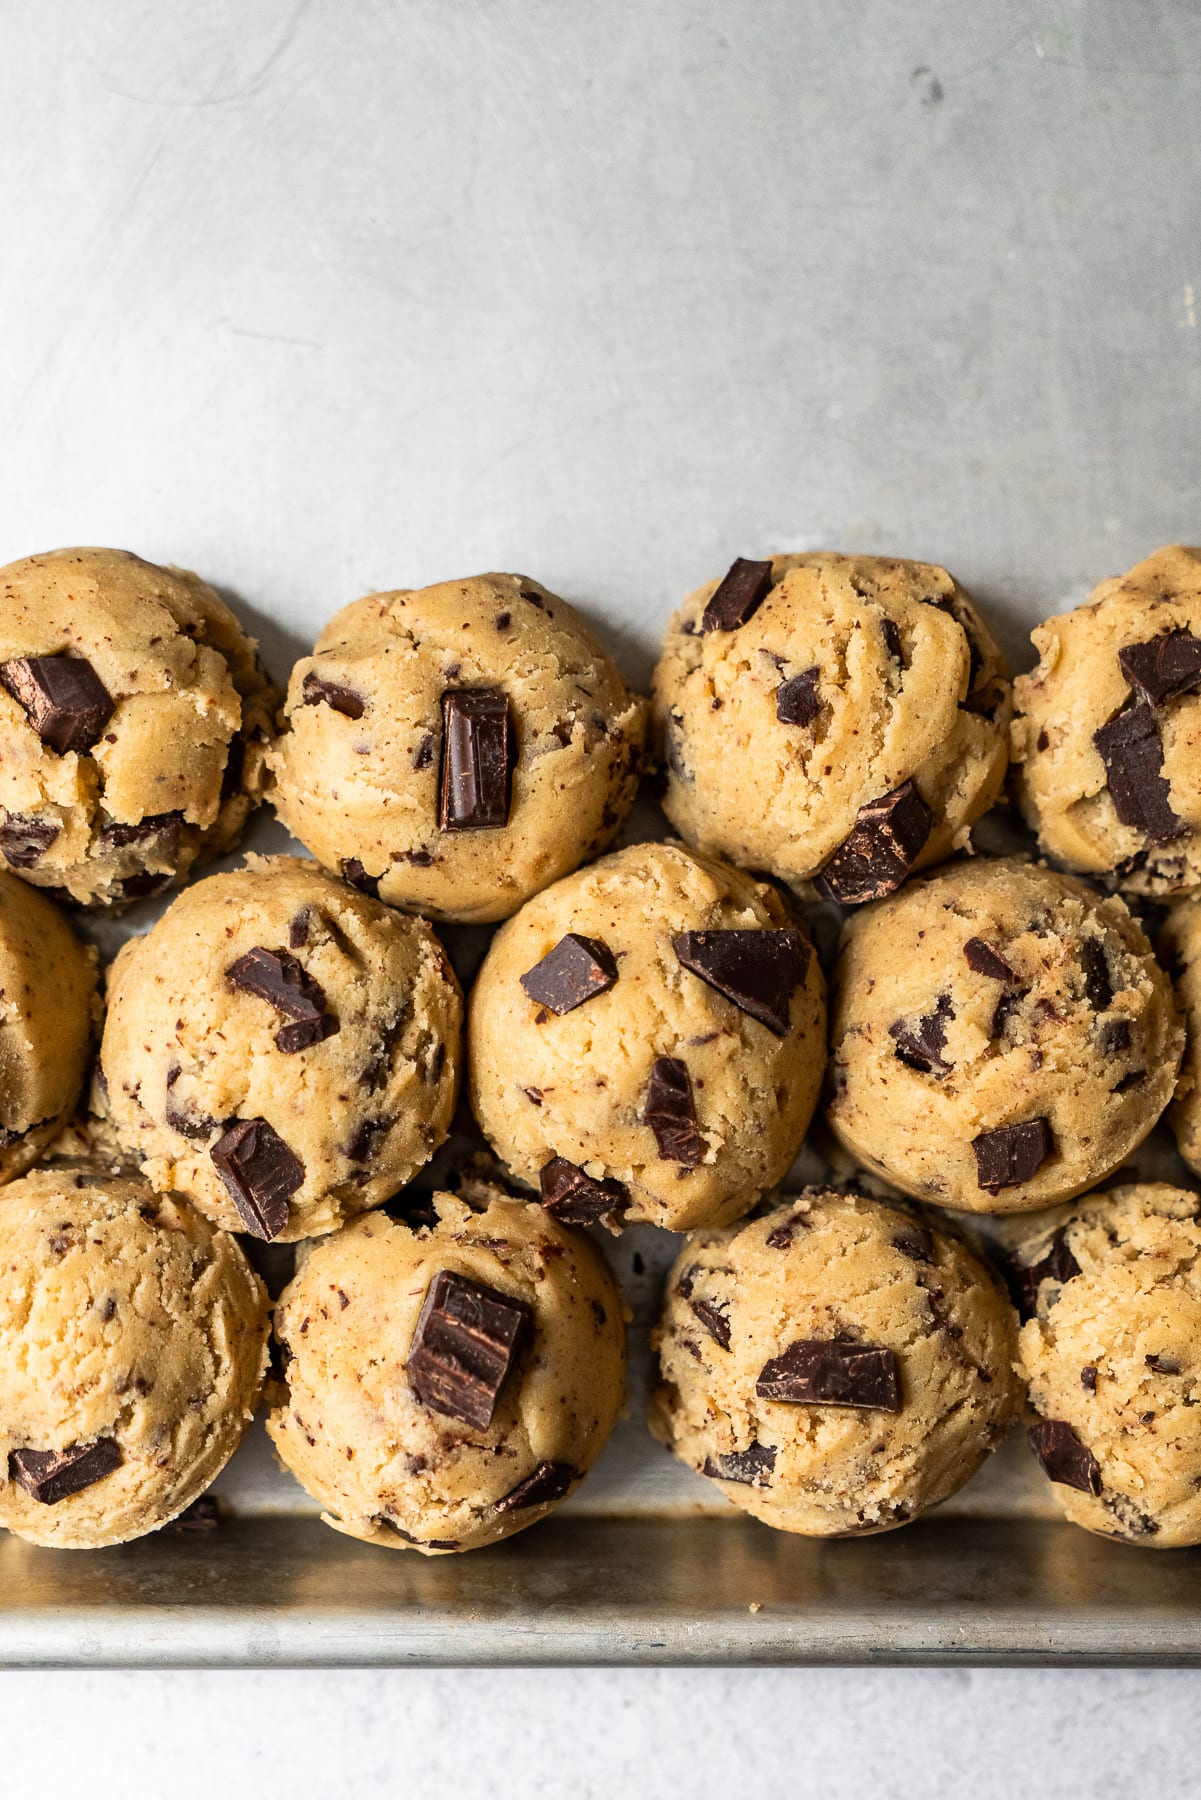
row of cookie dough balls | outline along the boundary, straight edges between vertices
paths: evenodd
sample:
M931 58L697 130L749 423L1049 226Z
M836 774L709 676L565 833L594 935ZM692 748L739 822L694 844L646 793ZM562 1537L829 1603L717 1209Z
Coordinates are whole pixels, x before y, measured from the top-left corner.
M214 590L194 575L110 550L67 550L29 558L0 570L0 855L27 880L87 905L118 906L181 881L195 863L229 850L262 797L320 862L400 908L440 919L495 921L608 846L626 818L647 756L648 714L581 617L528 577L494 574L363 598L341 610L292 672L282 708L252 641ZM851 905L882 896L966 845L971 826L999 797L1012 753L1018 797L1048 856L1138 894L1186 893L1201 885L1201 760L1195 748L1201 696L1201 555L1171 546L1098 589L1088 603L1037 628L1038 667L1010 687L1001 653L975 605L945 570L917 562L820 552L737 563L687 600L669 624L654 681L655 736L669 818L693 848Z

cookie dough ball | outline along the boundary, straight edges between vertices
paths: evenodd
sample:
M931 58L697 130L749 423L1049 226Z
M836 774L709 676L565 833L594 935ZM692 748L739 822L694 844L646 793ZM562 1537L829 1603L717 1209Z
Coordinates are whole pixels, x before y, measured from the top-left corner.
M1082 873L1106 876L1130 893L1158 896L1201 888L1201 550L1175 546L1161 549L1125 575L1102 582L1086 604L1043 623L1031 635L1040 658L1037 668L1016 680L1012 736L1019 801L1045 852Z
M571 1222L652 1223L678 1230L736 1219L785 1174L800 1146L816 1102L825 1061L825 985L810 944L770 887L675 844L643 843L613 854L534 899L498 933L475 983L469 1011L469 1056L474 1114L499 1155L521 1181L537 1187L554 1214Z
M1018 1321L998 1282L959 1237L908 1211L854 1194L811 1188L736 1228L698 1233L687 1241L669 1276L662 1319L653 1339L662 1371L649 1409L651 1429L681 1460L717 1481L732 1502L778 1529L814 1536L849 1536L889 1530L915 1518L959 1489L1007 1432L1021 1405L1021 1387L1014 1373Z
M270 758L276 784L273 800L281 819L321 862L398 907L442 918L482 922L505 918L530 896L609 845L633 803L644 746L646 711L581 618L561 600L523 575L491 574L417 590L371 595L341 610L292 673L287 704L288 727Z
M711 582L691 596L670 623L655 678L656 717L668 770L666 813L688 842L748 867L769 871L794 887L855 904L893 890L911 870L940 861L966 841L969 827L996 800L1006 771L1010 694L1002 655L968 597L945 570L921 563L820 552L736 563L721 583Z
M29 883L60 890L79 904L113 907L164 890L198 863L234 846L263 789L265 741L272 730L276 697L250 638L215 592L189 571L158 567L124 551L74 548L35 556L0 569L0 856Z
M428 1223L416 1228L377 1212L313 1249L280 1301L275 1328L285 1359L287 1394L270 1412L267 1428L282 1461L325 1510L327 1523L353 1537L392 1548L415 1547L427 1555L482 1547L536 1523L573 1489L597 1460L624 1400L626 1309L602 1256L585 1236L558 1225L534 1205L482 1188L475 1208L444 1192L433 1196Z
M25 1171L56 1136L70 1116L80 1096L99 1012L94 954L80 944L56 904L10 875L0 873L0 1184Z
M1032 1446L1068 1518L1089 1530L1159 1549L1201 1543L1201 1412L1195 1402L1201 1364L1201 1228L1198 1194L1158 1182L1122 1186L1051 1218L1020 1248L1015 1267L1016 1282L1034 1316L1021 1329L1020 1352L1038 1421L1029 1433Z
M124 945L112 968L100 1061L111 1122L156 1189L183 1191L218 1225L289 1241L322 1234L393 1195L431 1155L448 1133L457 1093L462 1013L461 992L441 946L425 921L404 918L303 860L249 858L247 869L209 877L179 897L149 933Z
M5 1190L0 1205L0 1399L0 1525L31 1542L62 1548L92 1548L117 1544L155 1530L184 1510L217 1477L243 1436L258 1398L266 1366L268 1307L266 1292L233 1237L216 1230L179 1196L157 1197L141 1180L117 1177L96 1166L64 1164L32 1173Z
M958 864L851 918L845 927L836 971L829 1119L839 1139L859 1160L907 1193L967 1211L1023 1212L1074 1196L1109 1175L1148 1134L1172 1096L1184 1040L1168 980L1121 899L1100 897L1072 877L1006 858Z

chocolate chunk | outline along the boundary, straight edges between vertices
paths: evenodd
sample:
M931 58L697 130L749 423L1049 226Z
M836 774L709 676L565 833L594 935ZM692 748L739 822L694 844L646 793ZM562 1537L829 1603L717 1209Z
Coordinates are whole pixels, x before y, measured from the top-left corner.
M758 1487L769 1487L776 1460L776 1448L753 1442L744 1450L730 1453L717 1458L706 1457L702 1472L708 1477Z
M1010 1289L1019 1312L1024 1321L1036 1315L1039 1287L1044 1280L1051 1280L1061 1285L1081 1273L1080 1267L1067 1243L1065 1227L1055 1231L1047 1254L1035 1264L1025 1265L1015 1258L1009 1260L1007 1268Z
M302 703L309 705L324 703L337 712L353 720L359 720L363 715L367 706L363 696L343 685L329 681L310 671L305 675L302 685Z
M498 689L456 689L442 693L443 740L439 800L439 826L442 831L503 827L507 824L510 806L512 735L508 698Z
M1119 821L1140 830L1157 842L1167 842L1183 834L1187 826L1171 809L1169 783L1163 775L1163 749L1159 729L1150 707L1144 702L1127 709L1094 733L1093 740L1105 766L1109 789Z
M1123 674L1142 700L1153 706L1163 704L1201 683L1201 641L1186 630L1176 630L1140 643L1123 646L1118 653L1118 660Z
M964 954L969 966L973 971L1007 984L1015 985L1018 979L1016 973L998 952L983 939L977 936L968 940L964 946Z
M520 984L530 999L560 1016L569 1012L612 987L618 979L617 963L612 953L602 941L570 932L531 969L520 977Z
M1153 1372L1170 1375L1178 1375L1181 1371L1181 1364L1176 1360L1160 1353L1153 1353L1145 1356L1145 1366Z
M35 866L60 834L60 827L54 822L31 815L8 813L0 825L0 851L9 865L14 868L27 869Z
M571 1465L542 1460L527 1477L495 1503L495 1511L504 1513L525 1510L535 1506L556 1502L565 1496L581 1473Z
M1100 1013L1109 1007L1113 998L1113 985L1107 957L1103 945L1096 938L1083 938L1080 944L1079 955L1084 975L1085 995L1093 1010Z
M900 664L904 664L903 648L899 628L895 621L885 616L881 621L881 631L889 656Z
M707 604L702 619L702 631L731 631L746 623L753 615L771 589L772 565L770 559L759 561L739 557L734 561Z
M157 839L170 838L170 854L174 855L178 847L184 815L175 809L161 814L149 815L136 822L109 821L102 826L98 835L98 841L104 848L121 848Z
M1101 1034L1101 1046L1107 1053L1117 1055L1130 1049L1132 1041L1132 1030L1128 1020L1120 1019L1106 1023Z
M246 1227L252 1235L268 1241L278 1236L288 1222L290 1197L303 1185L305 1174L303 1163L265 1119L236 1121L208 1152Z
M37 1503L54 1505L102 1480L122 1466L123 1458L120 1446L113 1438L101 1438L88 1444L77 1444L61 1451L16 1450L8 1458L8 1473Z
M806 978L813 950L805 934L795 929L764 929L760 930L714 930L686 932L673 936L673 949L681 964L779 1037L787 1035L791 1026L790 1013L793 992Z
M897 1357L890 1348L866 1345L846 1339L795 1341L782 1355L765 1363L756 1384L756 1394L765 1399L794 1404L826 1404L896 1412L901 1411L900 1371Z
M343 860L340 865L340 873L346 881L357 889L378 899L380 878L369 875L360 859L352 857Z
M294 915L289 925L289 947L293 950L307 946L315 909L309 905L305 905Z
M344 1153L351 1162L362 1163L370 1159L376 1151L380 1142L391 1127L392 1121L382 1116L362 1120L344 1146Z
M1028 1430L1028 1440L1038 1460L1050 1480L1096 1496L1103 1490L1099 1464L1068 1422L1056 1420L1040 1420Z
M786 1249L790 1247L798 1231L808 1229L810 1224L804 1213L794 1213L770 1230L765 1238L765 1246L774 1249Z
M776 689L776 717L782 723L804 727L810 725L819 713L821 705L817 692L820 669L814 666L783 682Z
M1080 1372L1080 1380L1082 1388L1087 1392L1095 1394L1097 1390L1098 1369L1092 1365L1085 1365Z
M724 1349L729 1351L731 1339L731 1328L726 1315L720 1307L714 1303L702 1299L689 1301L690 1309L704 1327L710 1337Z
M533 1311L528 1304L444 1269L433 1277L408 1351L409 1382L418 1400L431 1409L485 1431L491 1426L500 1394L532 1329Z
M290 1054L303 1050L335 1034L339 1029L339 1021L328 1011L324 991L288 950L273 951L259 946L248 951L226 970L226 978L232 985L265 1001L291 1021L276 1034L275 1043L282 1053Z
M1008 990L1000 995L995 1006L990 1024L990 1034L993 1039L999 1039L1004 1035L1009 1019L1026 996L1029 990L1021 988L1014 990Z
M66 654L42 657L12 659L0 665L0 682L18 701L43 743L60 754L85 752L97 741L114 710L113 700L87 658Z
M912 1260L931 1266L935 1260L935 1249L933 1235L929 1229L915 1222L900 1233L894 1235L891 1240L892 1246Z
M848 905L857 905L890 894L903 882L928 839L932 823L932 813L911 779L891 793L860 808L855 828L824 867L815 884L824 897Z
M122 899L132 899L153 897L164 891L172 884L173 874L144 871L126 877L115 885Z
M977 1135L971 1142L977 1160L978 1186L994 1194L1005 1188L1022 1184L1030 1180L1053 1150L1054 1142L1049 1122L1044 1116L1004 1126Z
M276 1047L284 1054L293 1054L304 1050L335 1035L339 1029L339 1022L332 1013L326 1012L317 1017L293 1022L281 1027L275 1036Z
M168 1069L166 1078L165 1123L172 1129L192 1140L204 1141L220 1128L220 1122L181 1104L174 1090L182 1069L178 1064L172 1064Z
M936 1003L934 1010L911 1025L903 1020L895 1020L888 1029L895 1043L895 1057L921 1073L943 1075L949 1071L950 1065L943 1059L947 1023L955 1017L949 995L941 995Z
M422 737L413 754L412 765L415 770L423 769L432 763L434 751L434 740L432 734L426 733Z
M566 1158L555 1156L540 1171L541 1201L547 1211L560 1222L582 1225L599 1223L610 1215L620 1214L629 1201L628 1191L622 1183L614 1179L596 1180Z
M686 1167L695 1167L703 1161L704 1145L700 1136L690 1075L684 1062L677 1058L661 1056L652 1065L646 1092L644 1119L655 1135L661 1160L675 1161Z

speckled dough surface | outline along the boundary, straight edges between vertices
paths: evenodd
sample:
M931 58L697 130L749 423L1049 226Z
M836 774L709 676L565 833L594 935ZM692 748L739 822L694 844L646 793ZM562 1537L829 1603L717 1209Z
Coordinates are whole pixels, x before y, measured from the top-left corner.
M646 705L631 692L595 636L568 605L525 576L490 574L417 590L371 595L341 610L292 673L287 704L288 727L270 758L276 781L274 803L283 821L322 863L372 885L392 905L437 917L485 922L506 917L526 898L609 845L633 802L646 734ZM498 825L443 829L439 821L444 782L443 695L488 689L508 702L508 777L502 745Z
M1201 1543L1201 1407L1197 1406L1201 1355L1201 1227L1198 1194L1158 1182L1119 1187L1052 1214L1022 1246L1018 1258L1038 1310L1021 1331L1020 1353L1040 1422L1031 1435L1058 1501L1070 1519L1090 1530L1158 1549Z
M828 1119L842 1142L859 1160L911 1195L967 1210L1021 1211L1069 1198L1108 1176L1147 1135L1172 1096L1184 1038L1167 978L1121 899L1101 899L1075 878L1007 858L956 864L849 918L836 965Z
M1163 962L1173 976L1175 994L1186 1030L1186 1047L1174 1100L1167 1115L1181 1154L1194 1172L1201 1175L1201 899L1179 902L1170 909L1157 944Z
M469 1009L469 1061L475 1117L517 1179L536 1187L550 1160L562 1157L596 1181L618 1181L626 1191L617 1215L678 1229L733 1220L785 1174L800 1146L816 1101L825 1060L825 994L816 957L772 888L676 844L640 844L615 853L535 898L497 934L475 984ZM790 931L784 947L796 951L795 979L774 1030L683 963L677 941L687 934L759 933L764 938ZM521 981L570 934L598 944L611 957L615 980L561 1016L525 992Z
M262 792L265 744L273 727L276 698L251 640L213 589L188 571L159 567L123 551L75 548L34 556L0 570L0 855L34 885L61 889L82 905L116 906L163 889L197 863L231 849Z
M118 1177L95 1167L63 1165L32 1172L0 1197L0 1525L35 1543L63 1548L95 1548L142 1536L176 1516L211 1484L238 1445L257 1403L266 1364L267 1295L234 1238L213 1227L178 1196L156 1197L142 1181ZM57 1467L45 1453L65 1453Z
M967 596L946 570L915 562L819 552L771 558L771 588L746 622L731 630L703 628L705 610L719 584L711 582L689 597L669 625L655 679L656 720L668 770L665 811L686 840L746 867L767 870L803 891L854 831L860 808L913 781L931 816L929 832L912 866L936 863L965 841L969 827L995 800L1006 772L1010 694L1001 653Z
M620 1293L600 1253L585 1235L557 1225L539 1207L484 1189L471 1205L444 1192L433 1196L431 1222L416 1228L377 1212L313 1248L278 1306L276 1332L285 1350L287 1393L270 1411L267 1428L283 1463L326 1510L327 1523L349 1535L390 1548L414 1547L428 1554L481 1547L537 1522L578 1483L600 1454L624 1400L626 1313ZM420 1390L414 1344L430 1290L445 1272L529 1310L527 1328L498 1391L492 1421L485 1429L429 1405Z
M663 1316L653 1339L662 1373L650 1405L650 1427L686 1464L718 1481L728 1498L772 1527L813 1536L848 1536L883 1531L905 1523L958 1490L1005 1435L1021 1404L1021 1387L1014 1373L1018 1321L998 1282L958 1236L922 1216L851 1193L812 1189L733 1229L697 1233L686 1242L668 1278ZM792 1383L811 1395L843 1394L843 1402L773 1398Z
M259 1121L283 1144L251 1144L250 1187L263 1186L261 1171L271 1164L275 1197L286 1187L286 1223L256 1233L288 1240L321 1234L397 1192L445 1138L453 1112L459 1073L462 1005L460 990L440 944L426 923L394 913L311 863L287 857L249 858L247 869L206 878L178 898L149 933L124 945L111 970L101 1061L112 1123L155 1187L186 1192L215 1222L231 1229L257 1229L221 1172L222 1147L240 1122ZM288 986L278 1006L260 990L278 984L282 965Z
M1201 606L1201 551L1172 545L1158 551L1124 575L1100 583L1087 604L1048 620L1031 634L1040 659L1036 668L1015 682L1017 712L1012 729L1018 796L1045 852L1082 873L1111 875L1129 892L1153 895L1189 891L1201 885Z

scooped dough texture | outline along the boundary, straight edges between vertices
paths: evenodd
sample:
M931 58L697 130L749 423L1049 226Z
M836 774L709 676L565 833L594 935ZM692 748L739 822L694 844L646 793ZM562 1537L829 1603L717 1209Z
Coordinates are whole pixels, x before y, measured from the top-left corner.
M182 879L196 862L222 854L234 845L263 790L265 742L273 728L276 697L251 640L216 593L193 573L150 564L126 551L75 548L34 556L0 570L0 662L66 653L87 659L116 706L101 735L89 749L60 754L42 741L16 697L0 686L0 849L27 882L60 889L82 905L118 906Z
M1129 572L1101 583L1086 604L1045 622L1030 634L1041 659L1034 670L1016 679L1012 744L1019 801L1045 852L1084 874L1112 874L1126 892L1153 895L1193 890L1201 883L1201 692L1186 692L1154 708L1171 808L1186 828L1182 836L1156 843L1144 831L1119 819L1094 734L1137 698L1119 662L1119 650L1183 629L1201 637L1201 551L1174 545L1156 552Z
M1177 903L1169 912L1158 945L1167 967L1173 971L1175 992L1186 1028L1186 1048L1175 1095L1167 1119L1174 1132L1180 1153L1195 1173L1201 1174L1201 899Z
M438 917L483 922L507 917L528 897L610 844L634 800L647 726L645 703L630 691L597 639L568 605L525 576L492 574L417 590L371 595L341 610L292 673L287 704L288 728L270 758L276 781L274 803L283 821L323 864L378 886L379 895L392 905ZM516 745L508 823L502 828L439 830L443 692L498 687L508 698ZM335 704L319 695L340 689Z
M304 1184L292 1195L283 1240L319 1235L394 1194L430 1156L448 1132L457 1093L461 1042L462 994L441 946L425 922L398 915L307 861L251 857L245 870L208 877L179 897L149 933L124 945L111 970L101 1061L112 1122L156 1189L186 1192L218 1225L245 1228L209 1152L234 1120L265 1119L304 1165ZM288 950L320 989L339 1026L335 1034L297 1052L283 1054L275 1038L288 1021L269 1002L232 984L227 972L248 950Z
M1066 1423L1099 1466L1099 1495L1056 1481L1051 1490L1071 1521L1092 1531L1159 1549L1201 1543L1201 1407L1197 1406L1201 1353L1201 1233L1197 1194L1160 1183L1120 1186L1040 1222L1040 1234L1022 1244L1019 1260L1027 1265L1040 1264L1059 1241L1056 1263L1079 1270L1065 1280L1045 1279L1039 1284L1037 1316L1022 1327L1020 1348L1033 1406L1042 1418Z
M829 1121L853 1155L909 1194L971 1211L1023 1211L1070 1197L1108 1176L1147 1135L1171 1098L1184 1041L1167 978L1120 898L1101 899L1075 878L1008 859L980 860L949 868L851 917L844 930L835 983ZM973 1141L980 1133L1041 1118L1049 1123L1054 1149L1030 1177L991 1193L981 1186ZM936 1017L943 1033L938 1060L927 1072L905 1059ZM966 948L974 939L985 943L1013 971L1011 980L971 967Z
M0 1525L35 1543L63 1548L90 1548L116 1544L152 1531L177 1515L210 1485L233 1453L251 1418L265 1372L268 1326L266 1293L235 1240L214 1228L177 1196L156 1197L142 1181L113 1176L97 1167L63 1165L34 1172L5 1190L0 1206ZM114 1438L121 1465L92 1485L51 1505L37 1501L13 1478L11 1456L23 1450L57 1451Z
M597 1460L624 1400L626 1308L602 1257L585 1235L559 1226L538 1207L483 1189L475 1208L444 1192L432 1197L438 1223L416 1229L377 1212L312 1249L278 1306L276 1333L286 1352L287 1394L271 1410L266 1427L284 1464L327 1511L326 1522L349 1535L392 1548L414 1547L428 1554L475 1548L501 1539L545 1517L554 1501L498 1511L498 1505L545 1462L574 1469L573 1487ZM405 1370L410 1346L429 1285L444 1269L528 1304L533 1310L532 1336L502 1388L491 1427L482 1431L432 1409L417 1398Z
M859 809L912 779L934 816L930 835L914 866L934 864L965 842L969 826L996 800L1007 767L1010 694L1001 652L965 593L945 570L921 563L819 552L771 558L774 586L747 623L731 631L702 631L701 617L718 584L713 581L690 596L670 623L655 678L656 719L669 774L664 809L685 840L744 866L769 871L803 891L854 828ZM776 713L780 686L813 669L820 709L809 725L782 723Z
M654 1339L662 1374L651 1400L650 1427L686 1464L717 1479L728 1499L771 1526L809 1536L845 1536L883 1531L907 1522L957 1491L1006 1433L1022 1403L1014 1368L1017 1320L997 1281L958 1236L910 1213L855 1194L812 1189L733 1229L697 1233L687 1241L668 1278L664 1311ZM838 1338L892 1350L899 1362L901 1411L764 1399L755 1390L763 1368L795 1343Z
M475 1116L497 1152L519 1180L537 1186L542 1167L559 1155L598 1178L620 1180L631 1195L624 1222L644 1221L678 1229L733 1220L785 1174L799 1148L816 1102L825 1061L825 988L815 955L791 1000L791 1031L781 1038L682 965L672 944L678 932L791 928L793 923L773 889L679 845L643 843L615 853L534 898L498 933L476 981L469 1011L469 1060ZM527 997L519 982L568 932L603 941L617 961L616 985L561 1017ZM688 1069L704 1152L700 1165L690 1168L662 1156L644 1115L652 1066L661 1057L679 1059Z

